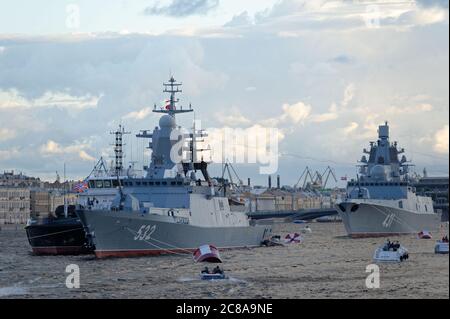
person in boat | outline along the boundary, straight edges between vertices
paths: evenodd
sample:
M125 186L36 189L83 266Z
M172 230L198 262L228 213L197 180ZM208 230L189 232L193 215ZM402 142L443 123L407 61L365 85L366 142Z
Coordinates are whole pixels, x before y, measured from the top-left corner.
M209 268L207 267L205 267L202 271L201 273L204 274L210 274Z
M392 244L390 240L388 239L386 244L383 250L386 251L390 251L392 248Z
M215 269L214 267L213 274L223 274L223 271L222 270L218 265Z
M448 236L444 236L446 237L443 237L442 242L445 243L449 243L449 241Z
M394 245L393 243L393 249L394 251L398 251L399 250L401 246L399 242L400 241L396 241Z

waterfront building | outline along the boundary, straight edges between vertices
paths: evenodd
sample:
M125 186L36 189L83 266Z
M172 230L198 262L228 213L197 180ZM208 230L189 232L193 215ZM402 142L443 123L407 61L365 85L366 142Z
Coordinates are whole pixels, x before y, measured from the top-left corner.
M30 217L30 190L25 188L12 187L8 187L0 186L0 225L7 224L25 224Z

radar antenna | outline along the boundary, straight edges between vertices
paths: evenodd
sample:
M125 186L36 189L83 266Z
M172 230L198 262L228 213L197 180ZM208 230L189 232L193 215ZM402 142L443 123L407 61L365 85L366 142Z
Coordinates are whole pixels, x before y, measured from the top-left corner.
M178 83L172 75L168 83L163 83L164 87L163 93L170 93L170 97L169 100L166 100L166 104L164 108L159 109L155 106L153 112L156 113L162 113L172 115L172 116L179 113L184 113L193 112L191 104L188 109L183 110L183 106L179 108L181 109L177 109L177 104L179 100L176 96L177 93L181 93L183 92L180 88L182 85L182 83Z

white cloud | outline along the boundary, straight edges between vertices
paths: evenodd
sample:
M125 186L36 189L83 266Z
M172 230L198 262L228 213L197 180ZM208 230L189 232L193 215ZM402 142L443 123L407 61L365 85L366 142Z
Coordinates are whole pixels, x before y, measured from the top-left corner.
M92 147L87 143L77 143L73 145L66 146L64 147L52 140L48 140L46 144L42 145L40 149L40 153L44 156L48 157L58 155L73 155L84 161L91 161L89 162L95 161L95 158L90 155L85 150Z
M446 125L435 134L435 141L434 150L439 153L448 155L449 151L449 125Z
M227 113L223 112L216 113L215 117L222 125L231 127L246 126L250 124L251 122L248 118L243 115L237 108L232 108L230 111L226 112Z
M424 25L429 25L443 22L447 20L448 20L448 9L446 10L442 8L434 7L436 8L430 8L418 10L410 13L410 18L411 20L414 24L423 26Z
M39 97L34 99L28 99L22 95L20 93L17 89L11 89L6 91L1 89L0 94L0 109L21 108L63 108L73 110L80 110L88 108L96 108L101 97L102 96L93 96L89 95L79 96L73 96L65 92L56 92L48 91Z
M387 108L385 112L391 116L395 115L399 115L414 114L425 112L429 112L433 111L433 106L430 104L426 103L422 103L422 104L411 106L402 107L392 106Z
M293 105L285 104L282 106L284 114L279 118L283 121L289 120L293 123L296 124L303 123L310 115L312 110L311 106L306 104L302 102L299 102Z
M0 148L0 160L8 160L12 159L17 158L21 155L20 150L16 147L8 150L1 150Z
M146 118L152 113L152 109L148 107L146 108L144 108L138 111L134 111L127 114L123 117L123 119L142 120Z
M330 113L316 114L311 116L311 122L317 123L321 123L335 120L340 116L335 112L328 112Z
M359 124L355 122L351 122L353 123L349 123L344 129L343 127L343 132L345 135L349 135L352 134L355 130L359 128Z
M245 11L240 14L236 15L228 22L223 26L226 27L238 27L247 26L253 24L253 20L252 18L247 11Z
M341 104L343 107L347 107L348 105L353 99L355 95L355 91L356 89L354 84L352 83L345 88L344 95L344 97L341 103Z
M6 128L0 128L0 141L4 141L12 139L16 137L16 132L17 131Z

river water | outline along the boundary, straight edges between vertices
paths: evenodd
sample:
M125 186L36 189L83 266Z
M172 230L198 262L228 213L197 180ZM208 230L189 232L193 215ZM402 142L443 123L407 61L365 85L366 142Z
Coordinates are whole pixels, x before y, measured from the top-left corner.
M3 228L0 232L0 298L202 298L300 298L304 299L319 298L449 298L449 255L434 255L435 240L419 240L413 235L390 239L399 241L410 250L410 260L401 264L380 265L380 289L370 289L366 288L366 267L371 264L374 250L383 243L384 239L350 239L346 237L343 225L339 223L322 224L311 223L312 233L304 234L304 243L281 247L246 249L222 252L223 267L231 280L216 282L206 282L199 280L199 272L205 265L195 264L191 256L169 256L128 259L114 259L98 260L93 256L65 256L47 257L33 256L23 228ZM76 264L80 271L80 289L69 289L66 285L66 266ZM289 233L301 231L304 225L286 224L275 224L274 232L284 236ZM434 231L436 239L448 233L448 224Z

